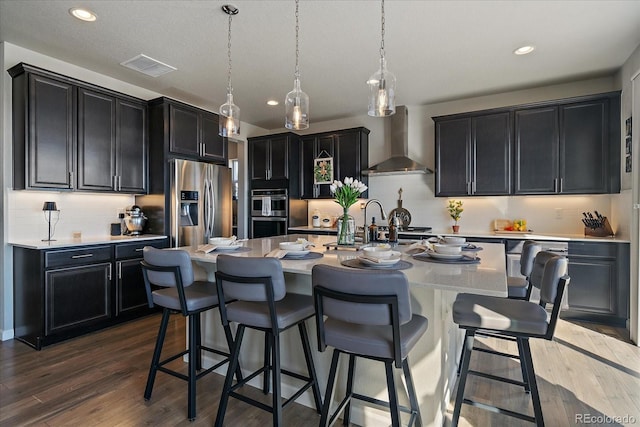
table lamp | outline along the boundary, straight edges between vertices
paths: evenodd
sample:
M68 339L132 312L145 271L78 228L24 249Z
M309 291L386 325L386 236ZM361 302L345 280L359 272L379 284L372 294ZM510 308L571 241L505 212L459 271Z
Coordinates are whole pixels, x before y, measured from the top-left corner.
M57 208L56 202L45 201L42 209L45 216L45 219L48 223L48 239L42 239L42 241L55 241L55 239L52 239L52 234L51 220L52 212L60 212ZM54 225L54 233L55 231L55 223ZM57 219L56 222L57 225Z

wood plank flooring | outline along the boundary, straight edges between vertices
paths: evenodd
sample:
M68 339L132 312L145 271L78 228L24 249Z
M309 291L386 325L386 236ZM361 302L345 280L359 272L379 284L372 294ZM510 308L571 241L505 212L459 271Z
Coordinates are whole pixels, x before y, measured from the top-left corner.
M213 373L198 382L197 418L193 423L186 420L186 382L158 372L152 398L146 403L142 397L160 317L153 315L142 319L48 347L39 352L15 340L0 343L0 426L44 425L49 426L188 426L212 425L215 418L223 378ZM539 385L546 425L556 427L580 425L575 415L634 417L635 422L596 423L591 425L640 425L640 349L624 339L624 331L560 321L553 342L538 340L532 342L533 358ZM529 397L518 387L470 377L466 395L517 410L532 411ZM229 426L257 426L271 425L270 414L232 399L224 423ZM460 426L527 426L531 424L464 405ZM471 361L475 368L519 378L520 370L516 361L475 352ZM318 425L319 417L314 410L297 403L284 410L284 425L293 427ZM184 346L185 322L181 316L172 316L165 346L165 354L177 352ZM483 339L481 345L500 350L513 350L513 344L493 339ZM265 398L260 391L245 386L245 392L256 398ZM446 417L450 418L453 405L450 401ZM182 362L176 361L173 366L184 367Z

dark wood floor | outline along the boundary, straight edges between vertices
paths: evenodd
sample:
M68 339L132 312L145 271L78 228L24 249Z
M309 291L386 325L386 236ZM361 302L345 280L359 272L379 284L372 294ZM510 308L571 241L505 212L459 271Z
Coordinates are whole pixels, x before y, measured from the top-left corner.
M186 420L186 383L159 372L151 401L145 402L142 396L160 316L154 315L130 323L47 347L39 352L15 340L0 343L0 426L38 425L57 426L189 426L212 425L215 418L223 378L215 374L209 375L198 382L197 419L191 423ZM532 342L533 357L541 392L546 424L553 427L580 425L575 420L575 414L582 414L635 417L635 424L640 426L640 349L624 339L624 331L560 321L554 342L540 341ZM473 379L469 381L468 392L486 400L488 395L514 410L530 410L529 398L517 387ZM229 426L271 426L270 414L232 399L225 422ZM461 426L529 426L530 424L465 406L462 413ZM512 360L486 355L474 355L472 363L485 370L518 377L520 368ZM284 411L284 425L290 427L318 425L319 418L315 411L301 405L294 404ZM185 324L181 317L173 316L165 345L166 353L179 351L184 346ZM508 349L510 344L488 339L482 344L497 349ZM258 399L264 395L249 386L245 391ZM184 363L176 361L174 365L183 368Z

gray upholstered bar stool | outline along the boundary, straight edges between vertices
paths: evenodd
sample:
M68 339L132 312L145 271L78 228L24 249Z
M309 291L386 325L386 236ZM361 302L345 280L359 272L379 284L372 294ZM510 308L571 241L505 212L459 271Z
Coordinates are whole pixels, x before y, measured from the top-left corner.
M466 329L462 363L452 421L454 427L458 424L462 404L464 403L513 417L533 422L540 426L544 425L543 417L529 343L530 338L552 339L558 318L564 291L570 280L567 274L567 258L543 251L536 256L531 278L533 286L539 284L541 297L539 305L529 301L479 295L459 294L453 305L453 320L462 329ZM520 361L523 373L523 383L498 376L468 369L473 348L475 334L484 332L513 338L517 341ZM524 385L531 393L534 413L534 417L464 398L464 390L468 374L517 385ZM545 308L548 303L554 304L550 317ZM535 268L541 264L544 268Z
M285 406L292 402L308 389L312 389L317 411L321 411L321 398L308 338L305 321L315 315L312 297L310 296L286 292L284 277L280 260L275 258L239 257L228 255L218 255L217 261L216 281L220 303L219 307L223 325L228 328L229 322L236 322L238 326L229 369L222 392L215 425L222 427L229 398L233 397L272 413L274 426L282 426L282 411ZM246 327L265 333L265 365L232 386L233 372L238 365L244 333ZM308 376L304 376L281 367L280 338L284 331L294 326L298 327L307 368ZM264 374L264 394L268 393L268 379L270 373L272 378L272 406L268 405L234 391L261 373ZM283 403L281 395L281 373L304 381L304 385L290 398ZM225 304L225 300L236 300L231 304Z
M531 292L531 287L529 284L529 277L533 268L533 262L535 257L541 250L541 245L537 242L530 240L524 242L520 259L520 274L525 277L509 276L507 278L508 292L508 298L529 300Z
M428 322L425 317L412 313L407 277L401 271L355 270L317 264L312 270L312 279L316 316L319 350L324 351L327 345L334 347L333 355L321 418L320 427L330 425L344 408L343 425L349 425L351 400L355 399L388 407L391 413L392 427L400 426L400 411L411 413L409 425L422 426L421 415L408 361L408 354L428 328ZM353 391L356 356L383 362L385 366L389 403ZM338 362L341 354L349 355L349 365L347 377L346 395L331 416L330 409ZM394 366L403 370L411 408L399 406L394 376Z
M149 306L157 305L164 308L144 394L145 400L150 400L157 371L164 372L188 382L188 419L193 420L196 416L196 380L211 372L229 361L229 353L201 345L201 334L200 313L217 307L219 302L215 283L204 281L195 281L190 256L185 250L163 250L146 246L143 250L142 268ZM189 333L187 349L162 361L160 359L169 320L171 314L181 314L188 318ZM168 368L164 365L188 353L189 358L187 375ZM224 356L223 360L211 367L198 373L202 368L202 350ZM233 340L229 326L225 326L224 330L229 348L232 348ZM240 369L236 369L238 380L242 379ZM151 285L155 285L158 289L152 291Z

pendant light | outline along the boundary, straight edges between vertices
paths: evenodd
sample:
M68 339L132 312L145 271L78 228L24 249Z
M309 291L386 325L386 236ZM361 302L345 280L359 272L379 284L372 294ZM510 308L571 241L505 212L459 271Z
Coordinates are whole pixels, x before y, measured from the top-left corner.
M295 1L296 7L295 13L296 21L296 49L294 83L294 89L286 95L285 102L286 117L285 118L285 127L289 129L300 130L309 128L309 96L301 90L300 83L299 60L299 0Z
M395 114L395 99L396 79L393 73L387 70L384 46L385 23L384 0L381 0L381 36L380 59L380 69L370 77L367 83L370 89L368 108L368 116L383 117Z
M238 14L239 10L237 7L228 4L222 6L222 9L228 16L228 76L227 95L226 102L220 106L219 113L219 135L226 137L238 137L240 134L240 108L234 104L233 99L231 79L232 62L231 59L231 32L232 16Z

